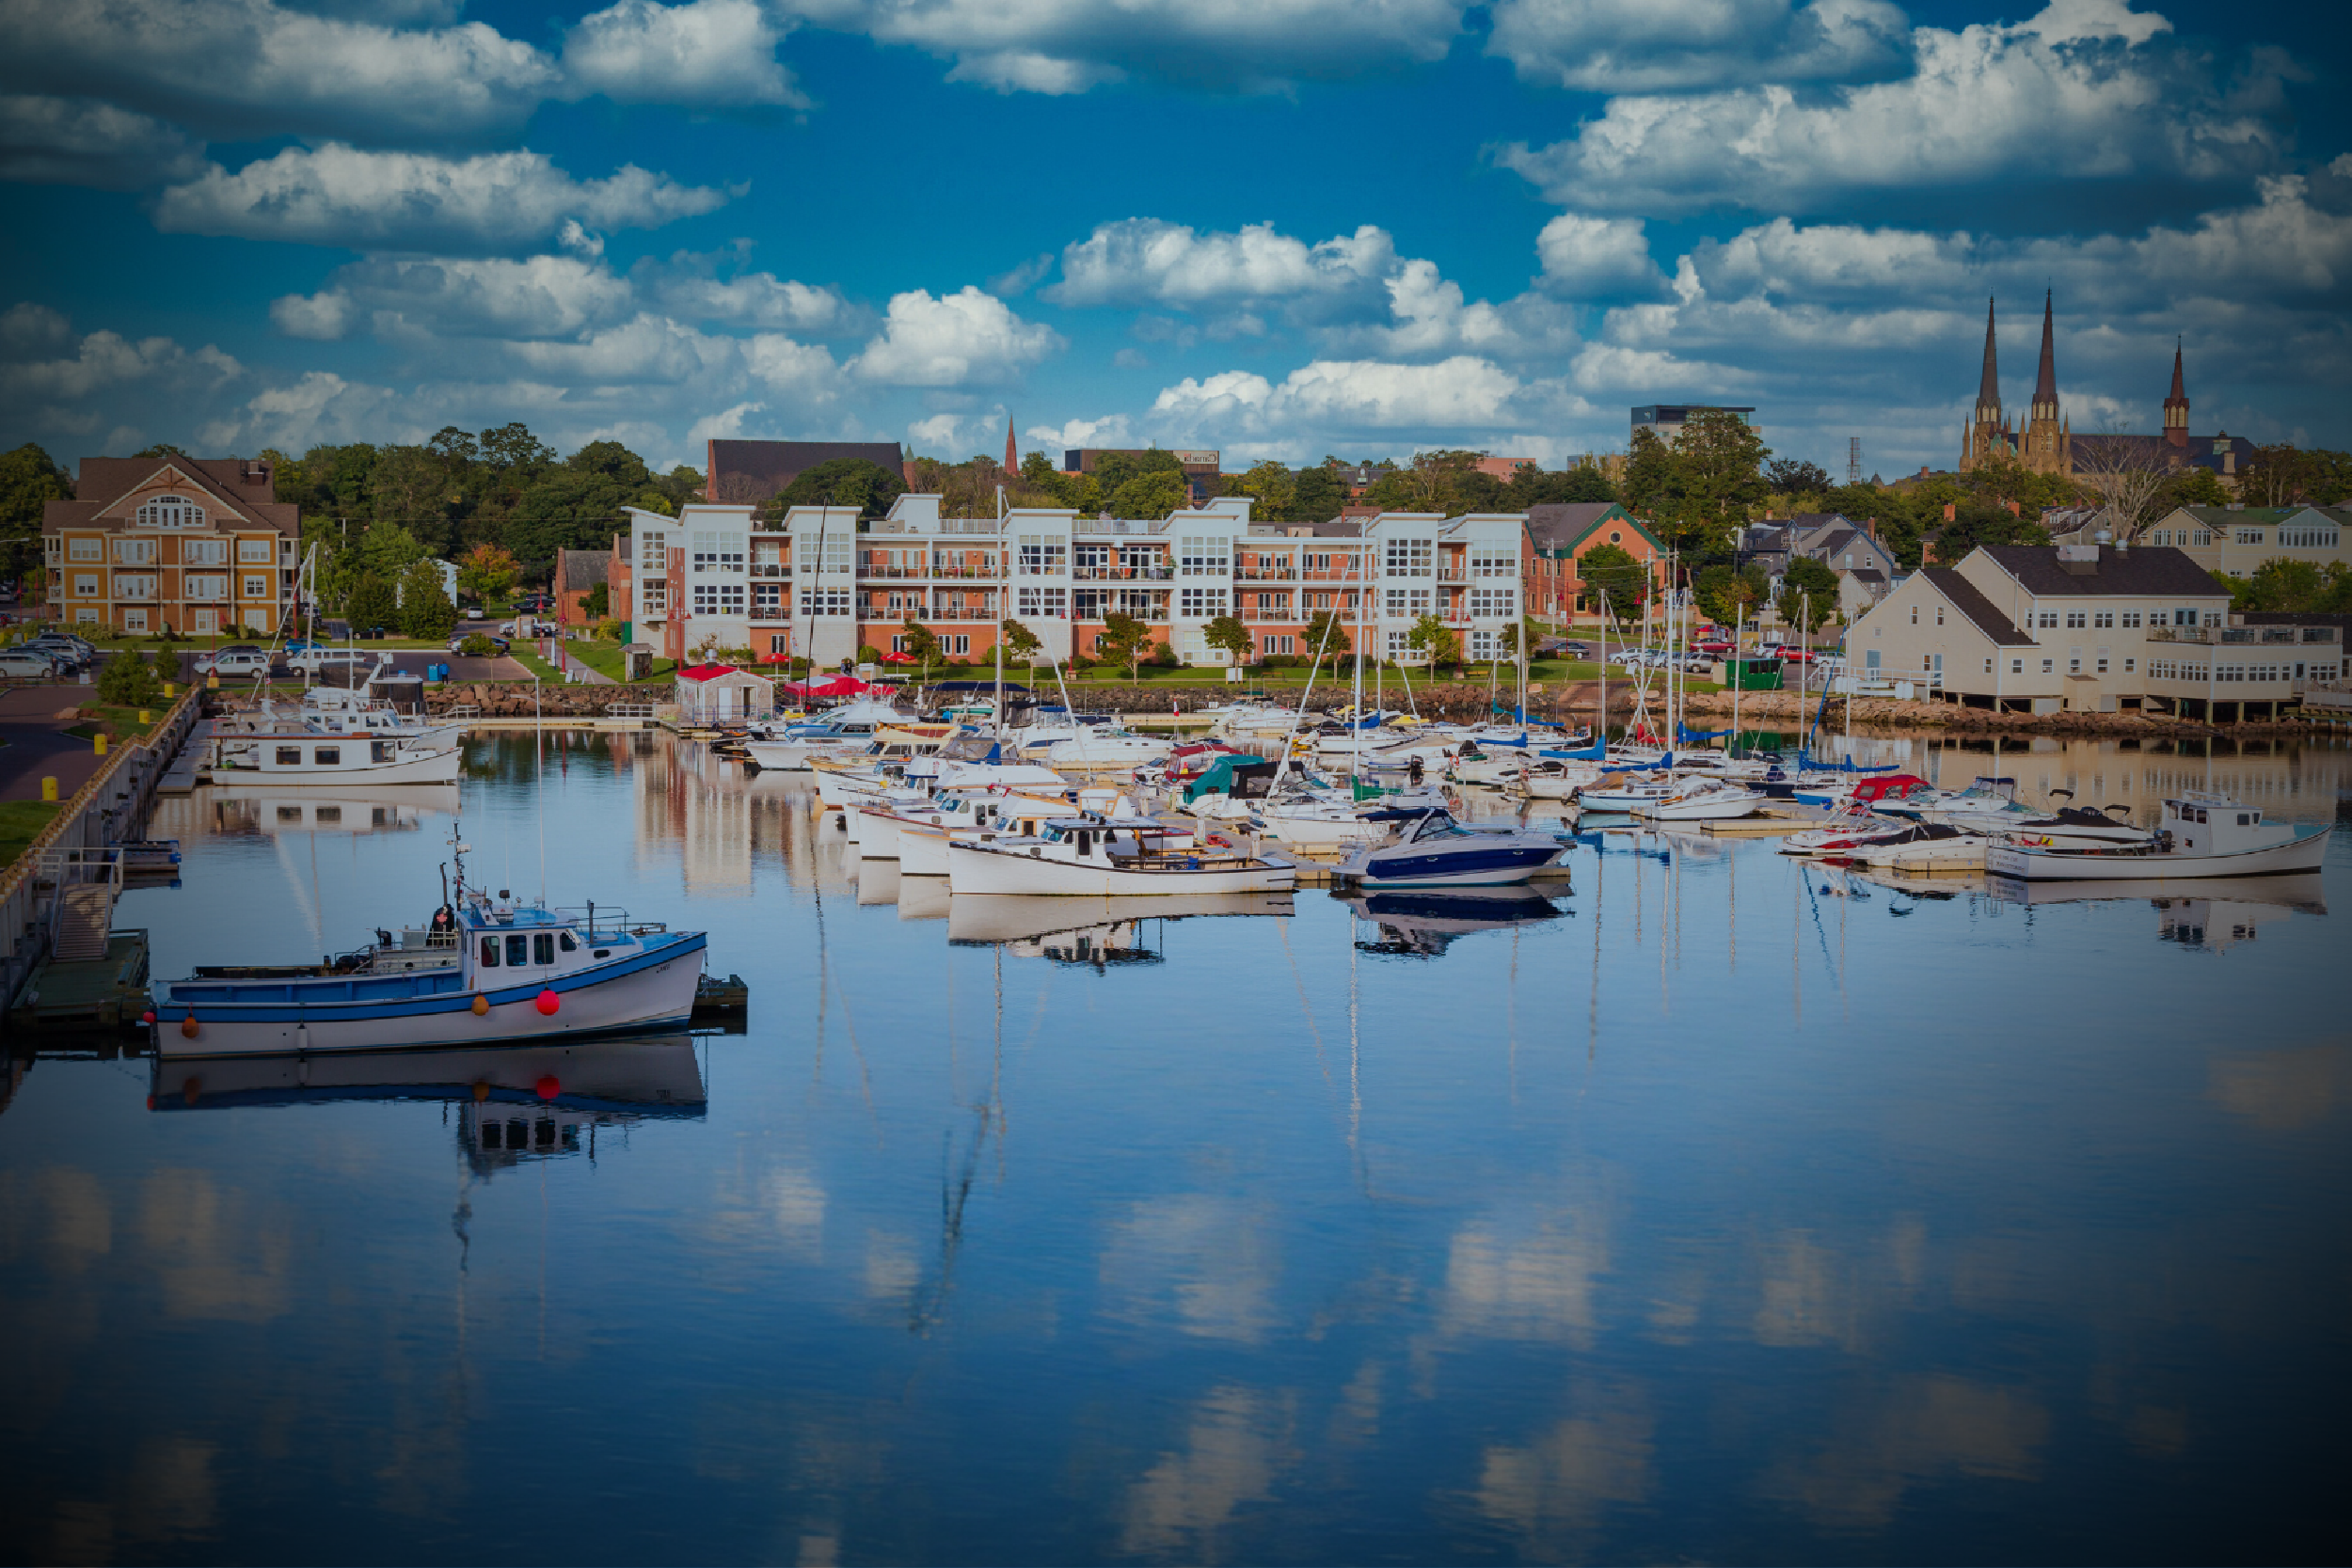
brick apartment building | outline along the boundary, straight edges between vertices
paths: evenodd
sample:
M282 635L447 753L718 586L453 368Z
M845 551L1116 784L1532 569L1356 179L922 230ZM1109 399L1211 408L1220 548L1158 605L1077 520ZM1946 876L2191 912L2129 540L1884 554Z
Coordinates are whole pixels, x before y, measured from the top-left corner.
M119 634L154 635L167 627L192 638L230 633L267 634L278 627L294 604L299 522L296 506L276 500L270 464L232 458L199 459L172 455L148 458L85 457L80 464L76 499L46 502L42 529L51 615L66 625L103 627Z

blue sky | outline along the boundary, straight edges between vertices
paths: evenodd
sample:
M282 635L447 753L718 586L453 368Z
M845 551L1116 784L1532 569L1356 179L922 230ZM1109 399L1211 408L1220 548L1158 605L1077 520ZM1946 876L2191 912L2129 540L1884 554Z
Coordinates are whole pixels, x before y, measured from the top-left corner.
M1629 404L1683 399L1754 404L1774 450L1842 470L1850 435L1878 472L1951 463L1974 385L1986 295L2001 298L2006 399L2026 403L2043 288L2057 291L2060 387L2076 429L2154 429L2175 333L2186 339L2195 429L2352 445L2352 132L2340 109L2352 54L2340 7L2060 0L2011 8L1838 0L699 0L562 8L443 0L11 0L0 9L0 166L16 220L0 234L0 432L70 459L164 439L223 453L524 420L564 449L612 435L659 463L699 462L707 436L896 438L934 456L1000 451L1009 415L1025 449L1147 442L1299 461L1467 445L1547 459L1623 448Z

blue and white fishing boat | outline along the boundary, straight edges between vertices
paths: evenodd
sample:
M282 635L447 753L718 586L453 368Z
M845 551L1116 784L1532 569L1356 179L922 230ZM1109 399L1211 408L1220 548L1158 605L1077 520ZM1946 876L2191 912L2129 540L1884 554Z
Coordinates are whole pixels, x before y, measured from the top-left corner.
M1365 890L1513 885L1525 882L1559 862L1565 848L1553 834L1519 829L1482 830L1464 828L1444 808L1424 807L1365 814L1367 823L1386 823L1389 837L1353 851L1333 867L1334 880L1357 884Z
M153 1012L158 1053L173 1056L233 1056L470 1046L682 1027L690 1021L707 943L705 932L675 932L612 908L551 909L466 885L463 842L453 837L453 896L418 927L376 931L374 943L314 965L199 967L189 978L165 986Z

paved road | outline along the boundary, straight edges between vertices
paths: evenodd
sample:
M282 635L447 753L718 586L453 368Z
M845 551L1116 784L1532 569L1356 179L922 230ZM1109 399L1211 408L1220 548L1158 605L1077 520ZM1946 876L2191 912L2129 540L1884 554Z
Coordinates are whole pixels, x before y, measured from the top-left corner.
M93 689L77 685L19 687L0 694L0 800L40 800L43 776L57 778L60 800L68 798L97 770L100 761L89 739L62 733L70 722L58 715L94 698Z

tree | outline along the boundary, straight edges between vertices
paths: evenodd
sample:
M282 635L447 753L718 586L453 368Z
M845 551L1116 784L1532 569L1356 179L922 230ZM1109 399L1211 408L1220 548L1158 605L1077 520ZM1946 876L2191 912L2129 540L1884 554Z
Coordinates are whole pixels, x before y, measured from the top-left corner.
M2129 436L2078 436L2074 443L2074 464L2085 485L2099 496L2106 521L2118 540L2129 542L2153 521L2170 477L2153 442Z
M1770 596L1769 579L1759 565L1752 564L1740 570L1720 562L1702 569L1692 584L1699 607L1718 623L1736 626Z
M591 586L582 596L581 610L583 618L591 622L600 622L611 613L610 583L599 581Z
M1189 492L1180 469L1157 469L1137 473L1113 491L1105 490L1108 507L1117 517L1162 519L1190 505Z
M902 476L863 459L846 457L829 460L803 470L762 508L762 516L779 519L789 507L799 505L856 506L862 518L878 518L887 514L892 504L907 488Z
M1426 653L1432 671L1449 664L1459 668L1461 657L1461 641L1457 634L1434 613L1425 613L1418 618L1406 635L1406 646Z
M1142 620L1114 611L1104 616L1104 629L1095 643L1097 656L1107 662L1125 664L1130 670L1131 683L1139 678L1139 664L1152 649L1153 640L1150 625Z
M2195 506L2226 507L2234 499L2212 469L2200 466L2190 466L2174 474L2167 483L2153 510L2153 516L2161 517L2179 508Z
M1246 666L1255 662L1256 643L1253 635L1241 620L1230 614L1216 616L1205 624L1202 633L1204 641L1209 647L1228 652L1235 665Z
M516 474L527 478L552 464L557 455L553 449L538 439L521 422L512 422L504 426L481 432L478 446L482 461L496 472Z
M161 683L154 664L137 651L116 653L100 670L96 682L97 694L102 702L113 705L130 707L151 707L162 701Z
M1033 683L1035 656L1042 650L1043 644L1036 634L1017 620L1006 619L999 624L999 644L1012 657L1026 663Z
M1391 511L1433 512L1447 515L1500 509L1503 503L1503 483L1475 467L1485 453L1467 450L1442 449L1417 452L1408 467L1390 469L1367 490L1366 502Z
M1838 578L1829 567L1808 557L1799 556L1792 559L1783 577L1783 586L1776 608L1782 620L1790 626L1803 624L1810 633L1836 613L1839 590Z
M408 567L401 578L398 592L400 623L405 635L414 639L439 641L448 638L457 620L456 610L444 587L441 570L434 561L421 559Z
M1346 503L1345 491L1335 465L1327 462L1300 470L1295 479L1290 505L1290 520L1311 522L1327 521L1337 517Z
M2276 557L2264 562L2247 578L2221 578L2232 590L2234 609L2245 610L2322 613L2336 596L2346 571L2341 563L2331 562L2325 567L2312 562Z
M393 626L399 621L399 606L391 584L372 569L363 569L358 574L348 597L346 614L355 631L364 633Z
M1777 459L1767 465L1765 471L1770 487L1777 495L1815 494L1825 493L1834 486L1830 474L1817 464L1805 460Z
M1335 665L1350 652L1351 644L1346 626L1336 612L1328 610L1314 612L1306 623L1303 644L1311 658L1311 675L1325 658L1330 659Z
M446 543L453 482L444 462L422 446L392 446L380 450L368 480L371 508L377 522L400 525L422 540L428 553Z
M1764 497L1767 488L1760 475L1761 465L1771 454L1756 433L1740 416L1721 410L1693 410L1673 442L1671 501L1678 515L1670 525L1670 542L1688 551L1726 541L1736 524L1745 521L1752 507Z
M1577 561L1577 574L1582 586L1582 597L1596 607L1604 594L1614 613L1632 614L1649 599L1652 583L1649 568L1618 545L1601 544L1589 548Z
M1248 496L1253 501L1252 517L1263 521L1311 521L1315 519L1299 517L1295 511L1300 478L1279 460L1264 459L1239 475L1226 476L1225 494Z
M925 677L928 682L929 666L938 652L939 644L936 635L917 618L910 617L903 623L899 638L899 651L922 664Z
M406 527L395 522L378 521L369 525L358 540L358 554L362 567L376 574L386 583L396 582L410 564L425 558L428 553L423 544Z
M1621 499L1617 491L1598 467L1579 465L1555 473L1531 466L1519 467L1503 487L1503 507L1519 512L1537 504L1581 503L1609 503Z
M517 575L518 563L513 554L501 546L485 544L477 546L460 561L458 577L460 592L485 604L504 596L511 588Z
M1645 516L1652 515L1673 498L1677 482L1674 449L1646 426L1634 430L1621 490L1623 502L1629 510Z
M8 551L7 576L14 578L24 570L27 555L37 555L47 501L73 499L72 479L39 446L28 442L0 457L0 542Z

